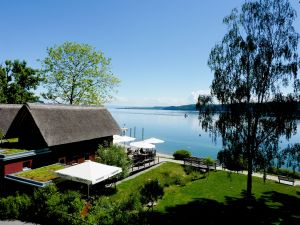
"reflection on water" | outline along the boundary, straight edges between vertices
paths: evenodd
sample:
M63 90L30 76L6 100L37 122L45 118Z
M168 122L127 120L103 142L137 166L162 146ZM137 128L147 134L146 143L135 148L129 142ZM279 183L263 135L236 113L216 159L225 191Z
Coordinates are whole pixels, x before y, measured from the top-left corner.
M217 139L215 143L209 134L202 130L199 124L197 112L176 111L162 110L149 110L127 109L109 109L109 110L118 123L120 127L125 127L130 128L125 135L134 136L140 141L142 138L142 129L144 129L144 139L154 137L165 140L165 143L160 144L156 144L156 147L159 152L167 154L173 154L173 152L179 149L185 149L191 151L193 156L202 157L210 156L213 158L217 158L217 153L221 148L221 138ZM290 139L289 143L295 143L300 141L300 135L296 134ZM282 139L281 147L285 147L287 144L286 139ZM300 121L298 121L297 126L299 129L300 125Z

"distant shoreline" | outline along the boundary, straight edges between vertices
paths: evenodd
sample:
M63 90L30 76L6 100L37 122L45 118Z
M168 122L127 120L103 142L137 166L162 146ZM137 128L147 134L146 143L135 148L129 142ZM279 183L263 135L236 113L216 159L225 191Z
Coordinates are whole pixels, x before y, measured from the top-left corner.
M119 107L116 109L132 109L149 110L170 110L187 111L197 111L196 109L196 105L194 104L189 104L191 105L174 106L162 106L146 107Z

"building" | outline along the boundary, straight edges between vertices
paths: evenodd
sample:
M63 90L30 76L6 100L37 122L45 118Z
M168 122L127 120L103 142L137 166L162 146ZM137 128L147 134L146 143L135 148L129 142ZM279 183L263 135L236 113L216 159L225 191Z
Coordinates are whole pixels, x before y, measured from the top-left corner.
M113 142L113 135L121 133L120 128L107 109L103 107L74 106L58 105L29 104L23 105L0 105L0 127L8 140L13 138L18 141L8 142L0 144L0 183L6 175L31 168L33 169L59 162L60 163L69 164L80 163L88 159L93 161L99 145L107 145Z
M13 120L22 106L21 104L0 104L0 133L4 135L6 134Z

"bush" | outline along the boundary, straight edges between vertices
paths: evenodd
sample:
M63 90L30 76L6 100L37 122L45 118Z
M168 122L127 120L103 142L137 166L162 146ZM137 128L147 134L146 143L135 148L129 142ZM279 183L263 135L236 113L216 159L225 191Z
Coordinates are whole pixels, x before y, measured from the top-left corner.
M155 201L156 201L164 195L164 191L163 187L158 180L159 179L154 179L156 180L151 180L146 183L145 184L141 189L140 192L141 197L141 201L143 204L147 204L150 203L151 205L152 210L153 210L153 206Z
M206 165L210 166L214 165L214 161L215 162L211 157L207 157L203 159L205 160L204 161Z
M173 157L177 160L184 160L182 159L187 158L191 157L191 152L190 152L187 150L176 150L178 151L174 152Z
M112 200L106 197L101 197L94 202L91 209L89 214L88 214L86 222L89 224L98 225L122 225L129 224L133 225L138 224L145 224L141 222L140 213L142 208L141 205L139 193L134 193L136 194L129 195L126 199Z
M5 198L1 198L0 201L0 218L3 219L9 219L7 220L14 219L26 219L28 216L28 211L31 204L31 200L30 197L24 194L22 195L17 194L16 196L9 196Z
M162 180L162 184L164 187L168 187L172 185L178 185L183 186L188 182L187 177L181 174L176 173L172 172L171 173L165 172L163 173L162 174L163 178Z
M129 170L131 165L131 161L128 157L124 148L124 147L116 145L111 145L113 146L107 147L99 146L97 153L98 162L101 163L114 166L120 167L122 168L122 172L119 176L119 177L124 178L129 175Z

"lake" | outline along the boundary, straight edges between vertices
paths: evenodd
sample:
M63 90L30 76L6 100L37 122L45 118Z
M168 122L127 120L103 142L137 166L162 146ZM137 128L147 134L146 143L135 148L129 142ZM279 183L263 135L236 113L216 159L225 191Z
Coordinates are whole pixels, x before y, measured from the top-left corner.
M166 142L161 144L156 144L156 148L158 152L172 155L176 150L183 149L189 150L193 156L200 157L205 157L209 156L216 159L218 151L222 148L221 143L221 139L217 139L214 143L209 134L202 130L199 125L198 114L197 112L164 110L152 110L130 109L123 109L107 108L111 113L121 128L124 127L129 128L125 135L136 137L136 141L142 140L142 133L144 133L144 139L152 137L158 138L163 140ZM293 143L300 142L300 134L298 133L290 139L289 143ZM286 140L282 139L280 146L285 146L288 144ZM300 121L298 121L297 126L298 132L300 127ZM184 117L186 113L188 117Z

